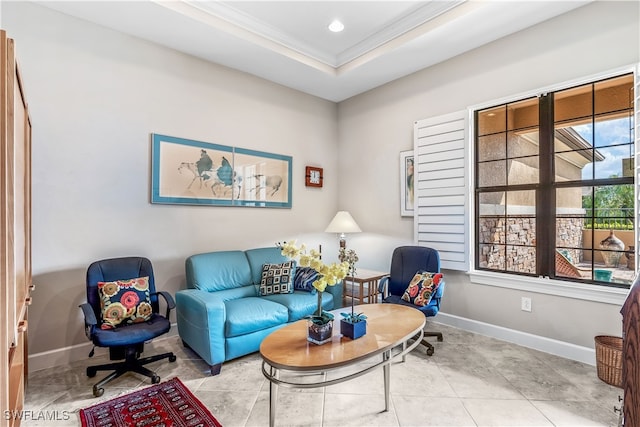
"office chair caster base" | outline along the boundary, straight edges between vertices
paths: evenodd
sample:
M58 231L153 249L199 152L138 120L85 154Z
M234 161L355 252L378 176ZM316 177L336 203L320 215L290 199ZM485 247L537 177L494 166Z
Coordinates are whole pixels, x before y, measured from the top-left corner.
M175 355L171 355L173 356L170 356L168 360L170 360L168 361L172 363L174 362L178 359L177 358Z
M426 353L428 356L432 356L434 353L435 349L433 345L424 339L420 343L426 347Z
M89 366L86 370L86 373L87 377L92 378L96 376L97 372L97 370L90 367Z
M151 377L152 384L158 384L160 381L160 377L156 375L155 375Z
M103 395L104 393L104 388L99 388L95 386L93 388L93 396L95 397L99 397Z

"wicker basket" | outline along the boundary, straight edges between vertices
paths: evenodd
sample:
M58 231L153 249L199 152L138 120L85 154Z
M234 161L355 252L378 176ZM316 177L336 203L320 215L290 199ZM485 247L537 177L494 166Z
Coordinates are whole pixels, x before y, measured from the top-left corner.
M595 347L598 378L611 385L622 388L622 358L623 339L620 337L600 335L595 337Z

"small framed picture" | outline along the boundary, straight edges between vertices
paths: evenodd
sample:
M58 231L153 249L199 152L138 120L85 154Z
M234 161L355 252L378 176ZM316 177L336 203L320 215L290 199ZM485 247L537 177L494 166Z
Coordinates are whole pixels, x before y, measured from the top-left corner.
M401 216L414 216L414 153L412 149L408 151L404 151L400 153L400 184Z
M305 185L309 187L323 187L323 169L318 167L306 166L305 175Z

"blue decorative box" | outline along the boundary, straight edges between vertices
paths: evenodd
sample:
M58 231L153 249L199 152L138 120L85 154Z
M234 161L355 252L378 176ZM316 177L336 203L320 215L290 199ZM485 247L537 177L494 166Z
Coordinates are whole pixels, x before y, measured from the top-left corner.
M340 325L340 331L343 336L350 338L354 340L365 335L366 333L366 327L367 321L362 321L355 323L351 323L341 318Z

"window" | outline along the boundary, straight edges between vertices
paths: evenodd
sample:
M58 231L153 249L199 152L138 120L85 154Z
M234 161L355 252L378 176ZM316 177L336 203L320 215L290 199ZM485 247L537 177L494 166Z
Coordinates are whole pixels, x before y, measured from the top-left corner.
M634 244L634 194L633 73L475 111L475 269L522 275L539 276L611 286L628 287L635 275Z

